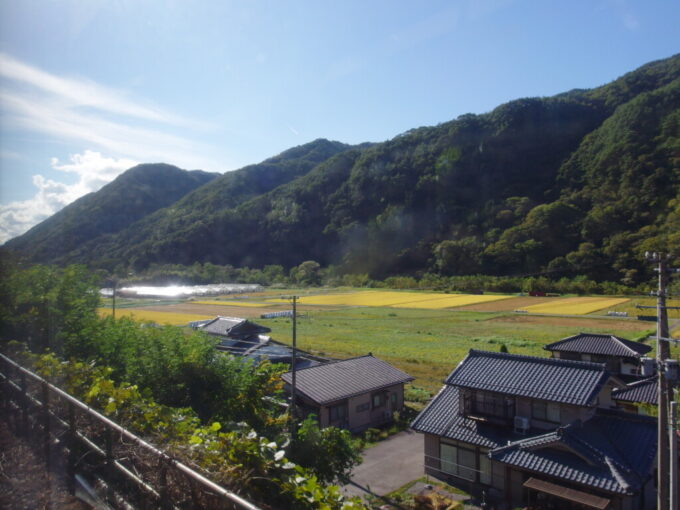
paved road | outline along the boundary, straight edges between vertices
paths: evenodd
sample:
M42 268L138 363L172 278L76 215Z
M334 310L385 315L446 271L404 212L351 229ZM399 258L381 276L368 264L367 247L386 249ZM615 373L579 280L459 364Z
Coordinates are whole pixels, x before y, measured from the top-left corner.
M378 495L384 495L424 475L423 465L424 457L423 435L409 430L401 432L364 451L363 456L363 463L355 468L350 483L342 488L344 493L350 495L363 495L369 492Z

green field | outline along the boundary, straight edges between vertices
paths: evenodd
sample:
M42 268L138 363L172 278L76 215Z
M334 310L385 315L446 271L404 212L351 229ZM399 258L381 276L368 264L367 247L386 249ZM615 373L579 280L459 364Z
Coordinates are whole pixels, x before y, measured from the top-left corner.
M347 357L372 353L416 377L414 384L433 391L439 388L443 379L463 358L471 348L497 351L503 343L511 353L546 356L548 352L541 348L546 344L583 331L612 334L633 340L644 338L654 330L654 324L631 320L584 317L539 317L509 313L462 312L381 308L351 308L334 311L313 310L298 319L297 332L298 346L302 349L331 357ZM291 320L279 318L257 321L272 328L271 337L289 344L291 337Z
M589 315L573 316L519 314L511 311L517 299L532 302L534 298L511 298L480 304L481 310L402 308L335 303L353 292L356 299L369 300L386 293L372 290L341 289L272 289L237 300L239 306L233 306L233 295L211 300L209 304L187 300L177 303L154 300L122 301L121 314L135 313L140 320L153 320L160 323L182 324L192 319L217 315L229 315L249 318L272 329L271 337L290 344L292 326L289 318L259 319L260 313L291 308L289 299L271 300L292 295L307 296L300 300L298 327L298 346L302 349L331 358L343 358L371 353L393 364L415 377L414 384L436 392L443 379L463 358L471 348L498 351L503 343L513 353L547 357L544 345L581 332L612 334L633 340L641 340L655 332L656 323L634 320L636 314L655 315L654 309L637 310L635 304L652 305L656 300L645 296L634 298ZM669 311L669 317L675 337L680 336L680 311ZM606 310L627 311L629 318L605 317ZM410 292L390 292L398 298L413 296ZM311 303L315 298L335 301L322 305ZM556 306L566 298L549 298ZM677 359L680 348L672 346L673 354ZM441 294L443 299L459 296Z

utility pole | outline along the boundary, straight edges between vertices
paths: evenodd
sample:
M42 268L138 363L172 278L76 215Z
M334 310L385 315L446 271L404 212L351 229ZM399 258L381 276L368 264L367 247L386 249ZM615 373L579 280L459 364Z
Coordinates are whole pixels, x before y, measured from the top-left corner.
M671 457L670 458L670 509L677 509L680 505L678 487L678 478L677 433L678 428L677 423L677 402L671 401L670 404L670 433L669 437Z
M296 310L297 296L292 296L292 303L293 310L292 319L292 352L291 369L292 373L291 396L291 410L290 414L292 423L291 430L291 437L296 437L297 418L296 403L296 323L297 317Z
M665 360L670 359L669 332L666 305L666 287L668 280L669 271L666 264L669 258L667 254L654 252L645 254L647 260L658 263L657 270L659 274L658 280L657 303L657 358L658 398L658 434L657 457L657 474L658 478L657 491L657 510L669 510L669 493L670 458L668 426L669 420L669 395L672 399L672 387L665 377L664 372Z

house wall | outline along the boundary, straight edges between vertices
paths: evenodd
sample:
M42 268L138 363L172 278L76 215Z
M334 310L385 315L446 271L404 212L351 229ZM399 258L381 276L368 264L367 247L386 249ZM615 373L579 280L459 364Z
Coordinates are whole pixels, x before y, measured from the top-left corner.
M634 362L625 360L621 362L621 374L630 375L639 375L640 371L640 362Z
M314 412L317 416L321 428L332 426L343 426L354 432L359 432L370 427L376 427L393 421L393 413L403 411L404 399L404 393L403 384L398 384L376 392L371 392L356 396L327 405L320 405L301 395L298 395L298 403ZM346 418L343 424L330 421L330 408L337 405L347 405ZM372 398L375 393L382 393L386 396L384 404L373 409ZM289 385L285 387L289 390Z
M348 405L349 429L354 432L360 431L370 427L379 426L393 421L393 412L399 412L403 409L404 399L404 384L398 384L375 392L371 392L353 397L348 400ZM385 398L383 405L373 408L373 395L378 394L383 394ZM368 409L365 408L368 403Z
M617 386L611 383L606 383L603 387L597 397L598 407L608 409L614 407L616 405L611 396L612 389L616 388Z

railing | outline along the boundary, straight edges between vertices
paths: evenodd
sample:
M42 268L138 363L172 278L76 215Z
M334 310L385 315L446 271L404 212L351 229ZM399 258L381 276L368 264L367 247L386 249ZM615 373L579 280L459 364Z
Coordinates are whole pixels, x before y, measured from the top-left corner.
M512 420L515 414L515 408L514 401L507 399L497 399L477 400L472 392L462 392L459 409L459 414L472 418L478 417L486 419L489 421L501 424L507 424Z
M97 487L108 504L117 508L214 508L260 510L257 506L215 483L167 454L7 357L0 354L0 380L3 415L18 435L40 444L47 467L57 472L65 473L68 487L71 492L75 492L76 474Z

